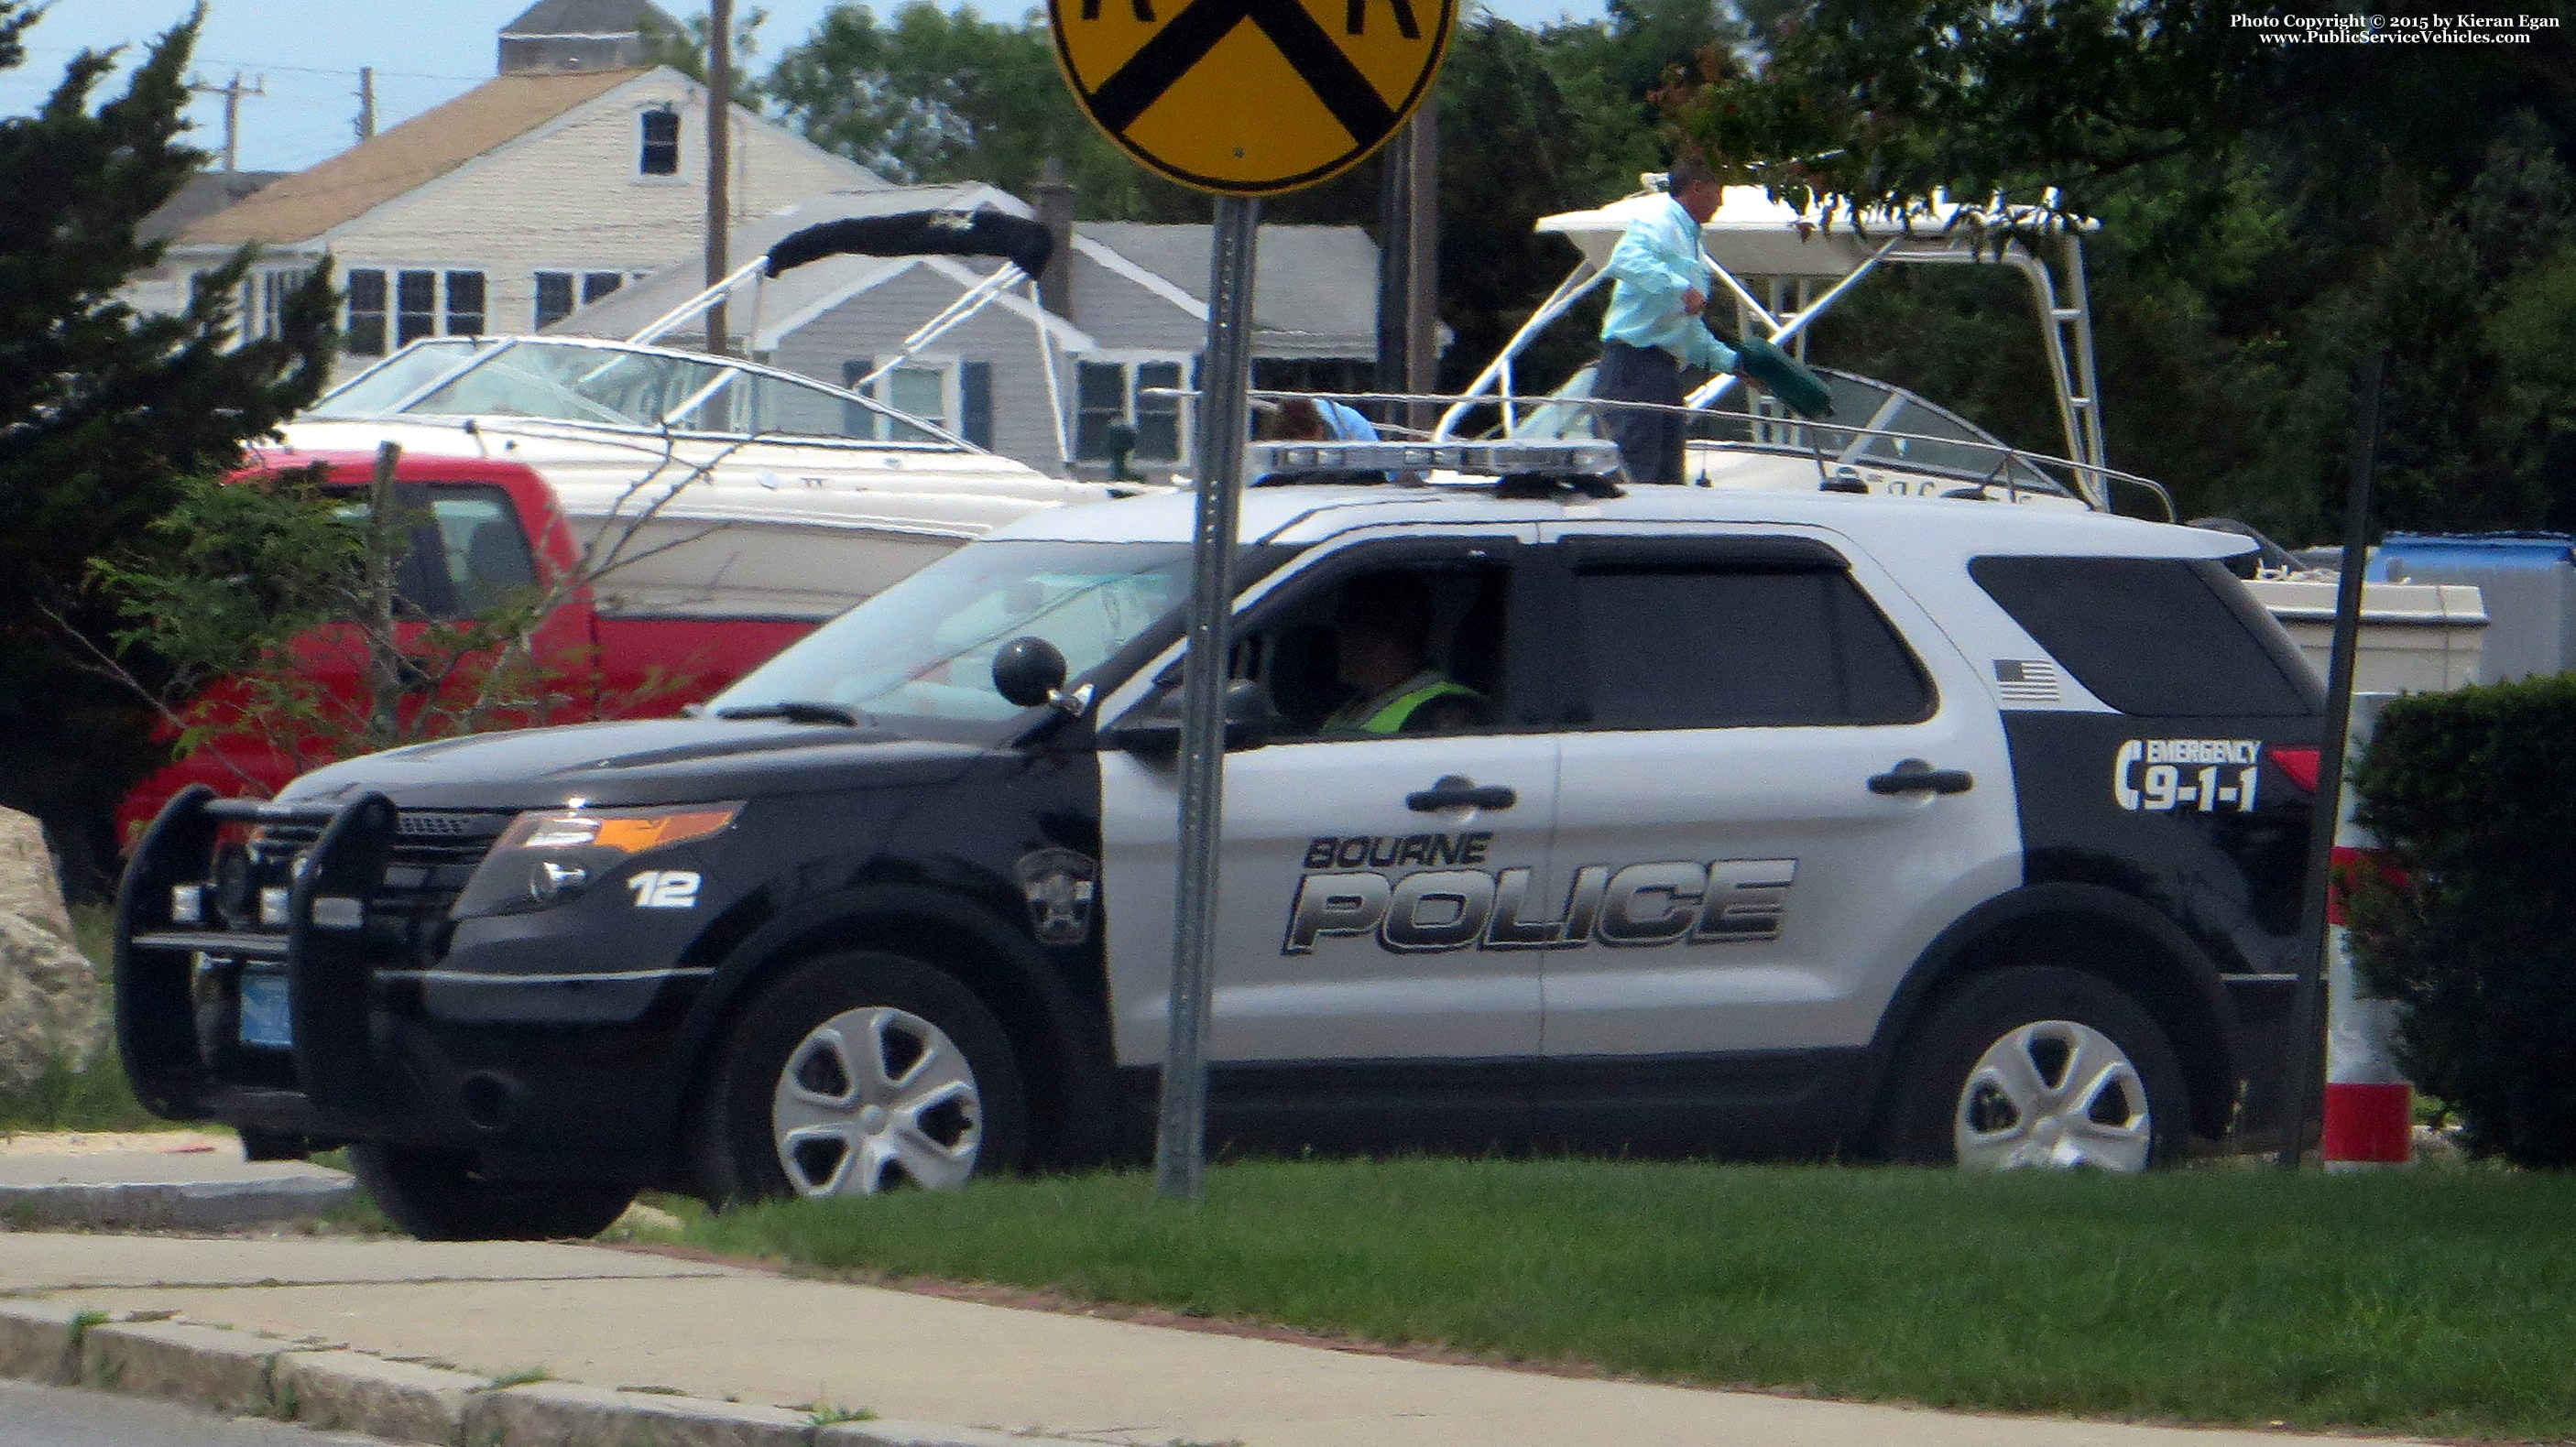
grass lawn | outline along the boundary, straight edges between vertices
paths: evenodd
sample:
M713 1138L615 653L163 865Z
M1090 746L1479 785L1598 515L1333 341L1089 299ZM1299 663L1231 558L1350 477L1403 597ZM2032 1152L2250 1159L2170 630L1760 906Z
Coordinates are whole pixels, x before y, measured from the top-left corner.
M111 1042L84 1069L74 1070L58 1064L26 1089L0 1091L0 1135L32 1131L126 1131L176 1128L146 1111L132 1094ZM112 919L105 906L82 906L72 910L77 945L97 970L105 992L112 941Z
M694 1245L830 1271L994 1283L1533 1363L1574 1363L1661 1380L2004 1411L2382 1430L2448 1437L2563 1440L2576 1431L2576 1179L2460 1169L2397 1176L2335 1177L2210 1168L2140 1179L2044 1174L1981 1178L1910 1170L1410 1158L1384 1162L1247 1163L1213 1169L1203 1206L1167 1207L1140 1173L980 1181L961 1194L771 1204L689 1222Z

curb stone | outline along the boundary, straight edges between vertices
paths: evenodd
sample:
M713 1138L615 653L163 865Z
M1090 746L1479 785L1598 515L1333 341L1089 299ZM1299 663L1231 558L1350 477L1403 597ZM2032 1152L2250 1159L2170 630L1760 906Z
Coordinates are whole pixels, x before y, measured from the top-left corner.
M484 1380L464 1373L375 1357L351 1350L289 1352L278 1357L271 1370L270 1397L280 1413L317 1429L352 1431L391 1441L449 1447L463 1439L465 1416L476 1394L487 1389Z
M87 1328L80 1308L51 1301L0 1301L0 1378L55 1384L70 1383L78 1376L78 1345Z
M228 1413L286 1417L315 1428L354 1431L389 1441L444 1447L1028 1447L1034 1434L916 1422L867 1419L817 1427L810 1416L784 1408L548 1382L494 1389L481 1377L336 1347L172 1320L117 1320L58 1301L0 1299L0 1378L153 1396Z
M557 1383L541 1383L484 1392L466 1409L465 1439L475 1447L808 1447L814 1431L806 1416L780 1408Z
M270 1372L275 1358L295 1348L291 1343L219 1328L169 1321L102 1325L90 1329L83 1338L81 1381L87 1385L203 1406L228 1414L265 1413L271 1411Z
M201 1230L315 1218L352 1200L355 1188L348 1178L289 1177L247 1181L129 1184L58 1184L0 1187L0 1219L39 1225Z

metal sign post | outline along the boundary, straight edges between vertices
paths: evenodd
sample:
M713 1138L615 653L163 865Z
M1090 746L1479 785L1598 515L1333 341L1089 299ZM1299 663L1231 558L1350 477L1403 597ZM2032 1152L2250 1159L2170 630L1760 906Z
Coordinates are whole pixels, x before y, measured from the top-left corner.
M1254 262L1259 201L1229 196L1217 200L1208 324L1198 425L1199 459L1179 757L1179 866L1166 1055L1162 1072L1157 1154L1157 1193L1168 1199L1196 1200L1203 1185L1207 1086L1206 1045L1210 1022L1222 800L1226 692L1242 472L1247 440Z
M2327 724L2310 824L2309 857L2301 933L2300 979L2296 983L2282 1090L2286 1143L2276 1159L2283 1170L2299 1170L2322 1076L2321 1006L2324 989L2332 848L2339 822L2357 664L2358 632L2366 567L2368 526L2388 357L2383 351L2370 357L2360 391L2357 442L2348 486L2343 546L2327 684Z
M1239 500L1246 447L1257 197L1293 191L1338 175L1376 151L1431 93L1456 20L1457 0L1359 0L1322 10L1286 0L1047 0L1058 65L1077 104L1105 135L1139 163L1187 187L1218 194L1198 426L1198 488L1179 765L1179 851L1167 1052L1162 1070L1156 1189L1166 1198L1196 1199L1203 1178L1207 1084L1206 1047L1212 1000L1227 661Z

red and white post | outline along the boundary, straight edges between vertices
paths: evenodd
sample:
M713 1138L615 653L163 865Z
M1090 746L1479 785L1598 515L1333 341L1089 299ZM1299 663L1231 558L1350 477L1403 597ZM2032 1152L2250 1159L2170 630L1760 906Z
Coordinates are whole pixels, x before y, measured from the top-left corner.
M2345 787L2332 856L2334 882L2328 893L2328 972L2326 1074L2320 1157L2329 1173L2407 1166L2412 1160L2412 1091L2394 1059L2395 1003L2363 994L2354 967L2344 909L2344 881L2357 872L2382 868L2386 851L2354 821L2355 792ZM2350 743L2355 750L2371 735L2382 706L2394 695L2360 693L2353 698Z

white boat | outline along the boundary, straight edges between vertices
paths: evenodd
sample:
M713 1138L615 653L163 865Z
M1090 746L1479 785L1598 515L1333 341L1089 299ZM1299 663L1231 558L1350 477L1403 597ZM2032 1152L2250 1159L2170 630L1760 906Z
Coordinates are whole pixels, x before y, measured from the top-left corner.
M2063 232L2055 267L2018 240L1997 244L1966 224L1962 207L1928 202L1908 214L1866 213L1861 230L1839 218L1831 225L1769 197L1760 186L1727 187L1719 208L1702 228L1704 251L1723 294L1710 302L1713 315L1731 303L1738 332L1761 336L1804 362L1807 332L1814 322L1877 268L1888 265L2001 265L2025 275L2033 289L2067 448L2063 457L2012 447L1954 413L1905 389L1847 372L1816 368L1834 394L1832 418L1817 423L1796 419L1765 395L1748 398L1733 376L1714 377L1689 394L1682 405L1693 414L1685 475L1696 484L1794 491L1830 490L1896 497L1974 497L2029 505L2110 509L2115 491L2133 488L2162 516L2172 517L2171 498L2154 481L2109 468L2104 460L2079 233ZM1580 252L1576 266L1442 415L1435 439L1499 413L1498 435L1516 437L1599 435L1589 365L1550 394L1530 398L1516 393L1516 361L1538 337L1609 279L1603 267L1630 222L1644 209L1665 204L1661 189L1649 189L1599 208L1543 217L1534 229L1567 238Z
M1048 237L1037 223L984 211L867 218L806 228L624 342L552 336L456 337L419 340L348 381L283 429L288 449L307 454L369 453L392 441L408 456L521 464L541 477L572 527L603 614L820 620L835 614L989 529L1041 508L1086 502L1137 489L1049 477L864 395L749 361L652 345L652 339L747 284L824 256L894 247L1010 257L982 286L915 333L908 353L1043 265Z

